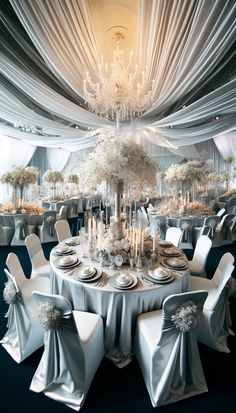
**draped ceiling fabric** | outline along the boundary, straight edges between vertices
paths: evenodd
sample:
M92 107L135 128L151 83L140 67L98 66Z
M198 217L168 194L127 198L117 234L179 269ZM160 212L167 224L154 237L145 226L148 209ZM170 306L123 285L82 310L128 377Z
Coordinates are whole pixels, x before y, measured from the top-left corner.
M116 123L88 111L88 106L83 95L83 81L88 71L95 83L102 54L106 62L111 62L114 45L112 38L115 32L121 32L124 38L121 47L127 54L131 49L141 72L147 65L150 88L153 81L154 99L152 106L131 124L126 123L122 133L153 145L166 148L167 152L197 158L195 144L222 135L226 141L229 132L236 131L236 0L31 0L1 0L0 11L0 134L19 139L30 144L50 148L60 148L72 152L94 147L99 134L113 134L116 127ZM35 134L21 130L13 125L37 125L39 132Z

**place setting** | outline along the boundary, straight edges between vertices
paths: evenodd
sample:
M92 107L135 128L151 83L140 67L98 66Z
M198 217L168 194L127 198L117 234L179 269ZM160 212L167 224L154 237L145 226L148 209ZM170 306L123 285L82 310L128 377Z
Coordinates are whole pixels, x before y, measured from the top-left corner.
M174 247L170 247L172 248L167 248L163 249L160 253L160 255L167 257L176 257L181 256L181 254L179 250L180 249L178 249Z
M181 271L182 270L186 270L188 267L187 261L182 258L174 257L172 258L166 258L162 260L161 265L167 268L172 268L172 269Z
M59 246L54 249L53 254L59 256L70 255L75 253L75 250L69 246L63 245L61 246Z
M80 271L76 272L75 277L76 280L87 283L96 281L100 279L103 273L101 269L95 268L91 266L86 266L82 268L81 267Z
M73 256L67 255L69 256L64 256L58 260L55 264L56 267L60 269L69 270L76 267L81 264L81 262L77 256Z
M133 288L137 285L138 281L137 277L133 274L129 273L124 273L118 272L120 273L116 273L110 277L109 282L114 288L122 290L128 290Z
M152 270L149 270L143 274L143 277L147 280L152 283L159 284L166 284L172 282L175 278L174 270L173 272L172 270L165 268L166 269L162 268L159 267Z
M173 247L173 243L169 241L165 240L159 240L159 246L161 247L170 248L168 247Z
M80 244L79 238L77 236L76 238L72 238L65 241L64 242L65 245L70 246L76 246Z

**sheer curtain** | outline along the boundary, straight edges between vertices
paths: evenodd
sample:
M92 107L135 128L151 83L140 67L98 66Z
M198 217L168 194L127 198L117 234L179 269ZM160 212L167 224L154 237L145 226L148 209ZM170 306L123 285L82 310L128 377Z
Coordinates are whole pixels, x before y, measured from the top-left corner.
M0 173L1 175L15 167L26 167L30 161L36 149L36 146L21 142L22 141L6 137L0 135L1 144L0 157ZM0 199L2 203L6 202L10 197L10 188L4 184L0 184Z
M47 148L47 156L49 163L51 169L54 170L59 171L61 172L64 168L70 156L70 152L66 150L54 148Z

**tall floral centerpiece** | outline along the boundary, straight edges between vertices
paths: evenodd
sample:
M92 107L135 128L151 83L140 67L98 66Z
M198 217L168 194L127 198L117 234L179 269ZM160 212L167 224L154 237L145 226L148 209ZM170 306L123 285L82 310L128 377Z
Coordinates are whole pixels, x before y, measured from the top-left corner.
M71 196L75 194L76 193L77 187L79 183L79 176L76 174L70 174L69 176L68 174L67 181L71 188Z
M23 207L24 188L28 186L37 182L38 175L38 171L33 167L27 167L25 168L15 168L12 170L3 174L0 178L0 182L4 184L9 184L12 188L12 200L13 208L16 210Z
M49 184L52 192L52 199L55 200L56 196L56 194L57 184L62 183L64 182L64 178L60 171L48 170L43 174L43 178L42 176L43 181Z
M98 143L94 151L87 155L85 161L80 170L80 184L90 189L96 189L104 180L107 184L107 190L112 194L115 199L115 206L113 230L115 234L116 239L123 239L123 230L121 220L121 202L122 196L127 188L130 190L141 191L145 189L154 187L156 183L156 171L157 167L155 163L148 155L143 147L129 140L123 138L111 137L106 136L99 139Z

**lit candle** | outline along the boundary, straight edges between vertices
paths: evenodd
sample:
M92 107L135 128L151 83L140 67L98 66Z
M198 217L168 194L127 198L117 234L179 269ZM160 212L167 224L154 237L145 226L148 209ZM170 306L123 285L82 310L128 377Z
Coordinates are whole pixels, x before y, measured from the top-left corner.
M96 221L94 217L93 218L93 236L95 240L96 238Z
M141 253L143 253L144 249L144 230L142 230L141 233Z

